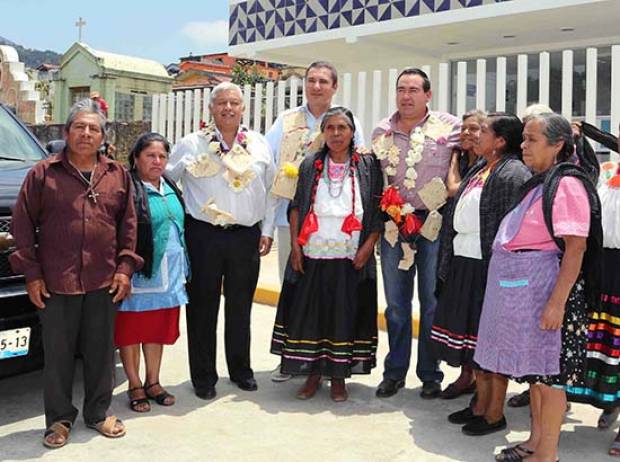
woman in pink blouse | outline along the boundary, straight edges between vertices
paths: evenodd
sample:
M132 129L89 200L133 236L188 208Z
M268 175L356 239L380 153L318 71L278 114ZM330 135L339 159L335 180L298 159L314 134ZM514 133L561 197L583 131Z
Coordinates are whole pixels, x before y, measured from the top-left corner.
M506 449L496 456L496 460L505 461L523 460L553 462L557 460L558 440L566 406L566 388L582 381L587 335L587 307L595 303L600 296L599 273L596 269L597 250L601 249L600 203L594 187L583 170L567 161L575 151L570 123L559 115L550 113L531 117L525 126L522 145L524 162L536 175L525 184L518 204L505 217L495 238L474 360L484 369L511 377L517 381L531 384L531 434L527 441Z

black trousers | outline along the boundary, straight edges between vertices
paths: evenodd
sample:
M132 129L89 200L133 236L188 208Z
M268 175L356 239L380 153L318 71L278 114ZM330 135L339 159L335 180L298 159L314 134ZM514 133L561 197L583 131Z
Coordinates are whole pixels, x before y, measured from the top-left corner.
M218 379L216 367L216 335L218 315L222 287L225 300L225 348L229 377L234 381L239 381L254 377L250 364L250 317L254 294L258 279L260 260L258 249L260 234L259 226L224 229L187 216L186 222L186 238L192 273L188 288L189 302L186 309L190 370L193 387L198 390L215 385Z
M111 403L113 389L114 347L113 343L114 323L117 307L113 302L108 287L80 295L69 295L53 294L45 302L46 308L38 311L42 327L42 333L45 356L44 375L44 400L46 427L59 420L75 421L79 410L72 404L72 392L75 367L75 357L78 352L83 356L83 364L85 396L83 406L83 415L85 423L95 423L105 419L107 411Z

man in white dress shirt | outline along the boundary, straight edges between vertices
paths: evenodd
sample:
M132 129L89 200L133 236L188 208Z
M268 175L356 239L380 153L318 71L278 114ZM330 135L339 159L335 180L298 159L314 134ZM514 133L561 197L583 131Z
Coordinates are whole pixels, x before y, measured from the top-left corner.
M263 136L240 125L244 107L241 90L237 85L227 82L218 85L212 91L209 106L213 119L213 123L181 139L173 149L167 168L168 174L182 185L188 216L186 220L186 240L191 266L191 279L188 285L189 303L186 310L190 372L196 395L203 399L212 399L216 396L215 385L218 379L216 367L216 329L222 286L225 299L225 348L230 379L243 390L254 391L257 387L250 364L250 312L259 272L260 257L270 252L273 235L275 200L269 192L276 172L270 148Z

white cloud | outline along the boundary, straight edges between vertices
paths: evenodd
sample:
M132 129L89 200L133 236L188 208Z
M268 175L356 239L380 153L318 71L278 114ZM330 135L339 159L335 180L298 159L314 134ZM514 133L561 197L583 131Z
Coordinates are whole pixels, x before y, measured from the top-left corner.
M218 50L226 48L228 44L228 22L224 20L218 20L216 21L206 21L202 22L196 21L187 23L181 28L181 33L192 41L194 45L203 48L207 48L213 50Z

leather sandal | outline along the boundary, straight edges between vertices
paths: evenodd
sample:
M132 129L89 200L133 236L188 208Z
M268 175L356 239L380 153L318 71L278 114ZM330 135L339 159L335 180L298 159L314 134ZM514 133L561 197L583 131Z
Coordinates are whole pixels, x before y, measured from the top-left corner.
M68 442L69 436L72 426L71 422L66 420L63 420L52 423L49 428L45 431L43 441L43 445L48 448L53 449L61 448ZM57 436L61 437L61 440L57 442L50 441L50 436Z
M517 444L517 445L503 449L500 453L495 456L496 462L520 462L524 460L524 459L533 455L534 451L530 449L523 446L523 444Z
M148 399L153 400L159 405L164 406L171 406L175 404L175 397L171 394L164 390L159 394L155 396L149 394L148 391L151 388L157 385L160 385L159 382L155 382L155 383L147 385L145 384L144 390L146 395ZM172 402L166 402L167 398L172 398Z
M610 446L608 450L608 455L612 457L620 457L620 441L616 440L614 440Z
M105 437L110 438L119 438L125 436L126 432L126 429L122 421L115 416L107 416L104 420L94 423L90 424L86 424L87 427L95 430ZM115 432L115 429L119 428L116 424L120 425L120 431Z
M130 409L135 412L142 413L148 412L151 410L150 403L143 386L131 388L127 392L130 400L129 405ZM131 395L132 392L139 391L137 390L142 390L146 396L143 398L132 398ZM143 408L139 407L143 405L147 405Z
M308 377L302 387L298 391L295 398L302 400L307 400L313 397L321 386L322 380L322 376L314 374Z

